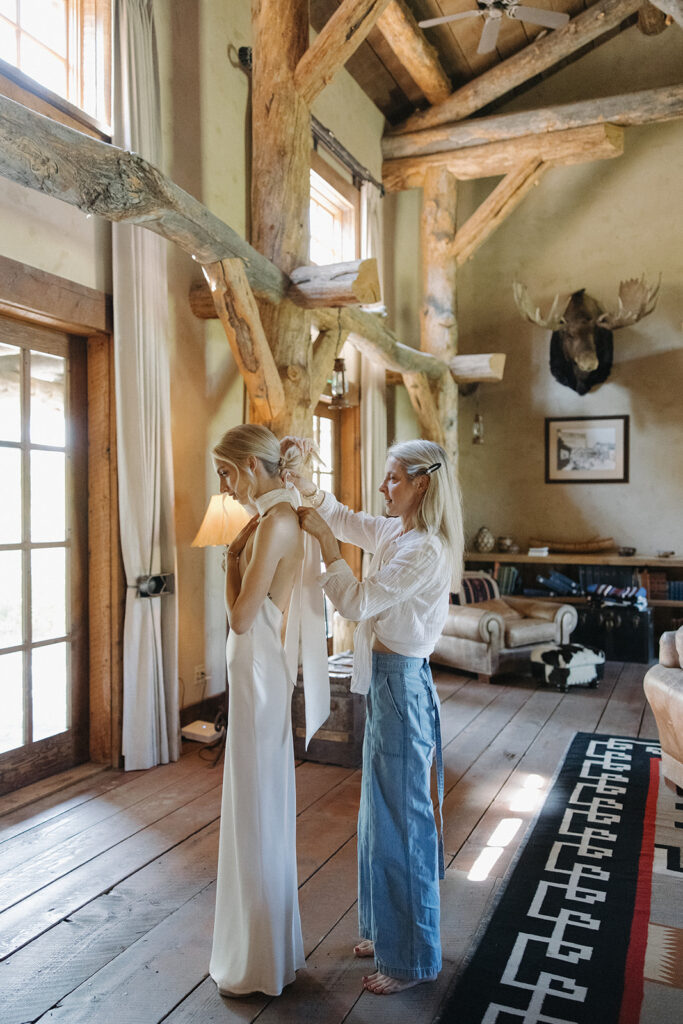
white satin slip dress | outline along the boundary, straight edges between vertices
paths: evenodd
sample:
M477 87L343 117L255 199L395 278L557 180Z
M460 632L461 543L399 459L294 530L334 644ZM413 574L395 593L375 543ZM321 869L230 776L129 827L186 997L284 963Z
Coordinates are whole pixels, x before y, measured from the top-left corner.
M297 891L296 837L296 804L291 714L292 684L281 641L282 613L269 597L265 599L250 630L243 634L229 633L226 647L229 687L229 708L221 818L215 919L210 973L222 993L240 995L256 991L276 996L295 979L295 971L305 965Z

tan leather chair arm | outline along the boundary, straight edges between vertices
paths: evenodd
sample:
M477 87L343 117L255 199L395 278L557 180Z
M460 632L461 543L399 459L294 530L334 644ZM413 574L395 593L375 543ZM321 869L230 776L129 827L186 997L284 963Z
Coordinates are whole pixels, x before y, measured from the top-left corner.
M566 613L567 609L574 611L573 606L553 603L553 602L537 600L530 598L511 596L506 595L503 599L508 605L525 617L541 619L551 622L557 621L558 613Z
M443 635L453 636L462 639L497 644L500 648L504 634L504 622L500 615L487 609L477 609L475 604L468 606L449 606L447 621L443 630Z

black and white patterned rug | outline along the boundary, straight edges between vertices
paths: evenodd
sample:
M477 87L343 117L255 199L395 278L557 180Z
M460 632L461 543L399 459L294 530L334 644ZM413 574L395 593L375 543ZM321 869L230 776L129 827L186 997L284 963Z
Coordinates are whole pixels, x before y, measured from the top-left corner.
M441 1024L676 1024L683 1021L683 793L668 786L660 776L660 748L657 742L577 732L542 809L525 842L484 933L436 1020Z

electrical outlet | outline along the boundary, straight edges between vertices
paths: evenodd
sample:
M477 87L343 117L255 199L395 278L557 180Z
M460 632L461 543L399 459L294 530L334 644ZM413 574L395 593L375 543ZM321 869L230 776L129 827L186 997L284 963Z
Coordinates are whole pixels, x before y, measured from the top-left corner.
M207 682L207 675L204 665L199 665L195 667L194 674L194 679L195 687L203 689Z

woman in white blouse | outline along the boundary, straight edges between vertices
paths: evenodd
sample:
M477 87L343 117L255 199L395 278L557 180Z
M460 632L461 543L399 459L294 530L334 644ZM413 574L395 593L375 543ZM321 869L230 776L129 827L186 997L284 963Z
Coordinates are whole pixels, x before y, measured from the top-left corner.
M464 551L459 492L445 451L434 442L415 440L393 445L387 453L386 472L380 490L385 497L387 517L352 512L333 497L299 478L295 481L313 507L298 509L302 529L318 538L327 570L320 578L324 591L343 616L359 623L354 636L353 691L368 694L358 835L360 943L354 948L355 955L374 957L376 971L363 979L365 988L377 994L389 994L436 977L441 967L438 878L443 877L443 838L436 828L430 794L430 771L436 753L440 804L443 786L438 699L427 662L446 619L450 590L458 588ZM366 578L360 583L340 554L337 538L357 545L374 554Z

